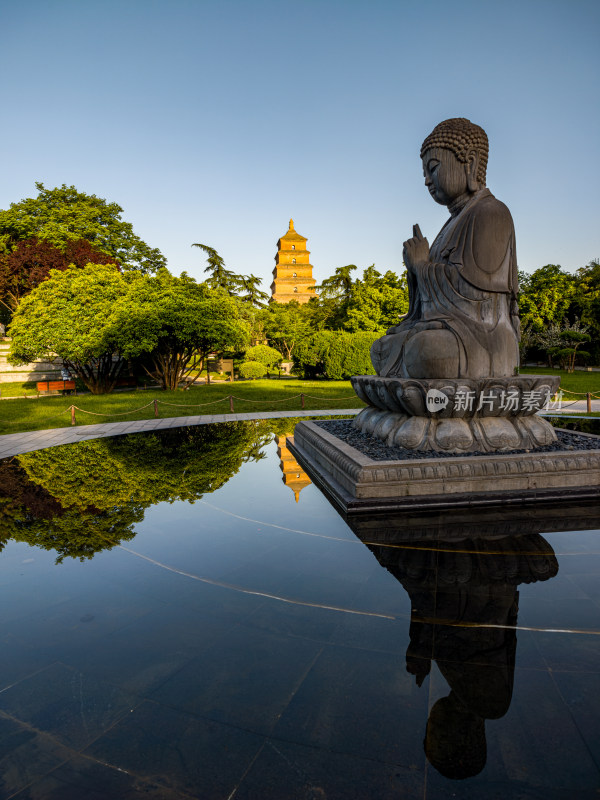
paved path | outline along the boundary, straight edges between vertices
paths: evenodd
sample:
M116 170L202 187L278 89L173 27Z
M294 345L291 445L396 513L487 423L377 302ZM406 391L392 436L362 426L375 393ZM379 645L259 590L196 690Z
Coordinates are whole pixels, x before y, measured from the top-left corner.
M567 399L567 396L564 396L561 411L553 410L543 413L555 413L574 414L587 413L587 400L585 399L575 401ZM591 401L591 412L600 412L600 400L592 398Z
M270 419L356 415L361 409L353 409L290 411L281 411L188 416L108 423L80 426L76 426L0 435L0 459L45 448L86 440L154 430L225 422Z
M0 435L0 459L11 456L46 448L85 440L153 430L223 422L271 419L354 415L359 413L360 409L347 409L291 411L281 411L188 416L108 423L80 426L73 426L28 432ZM587 403L585 399L574 403L564 403L561 411L555 410L545 413L553 415L579 414L587 411ZM593 399L591 411L600 412L600 400Z

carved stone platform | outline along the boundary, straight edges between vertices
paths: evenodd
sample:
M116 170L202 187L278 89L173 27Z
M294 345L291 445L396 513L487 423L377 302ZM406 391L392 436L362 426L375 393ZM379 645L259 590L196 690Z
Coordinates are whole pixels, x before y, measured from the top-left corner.
M572 450L510 454L462 455L404 460L375 461L339 439L320 425L313 422L302 422L296 425L293 438L288 438L288 447L312 479L343 512L349 513L412 509L429 509L459 507L522 505L543 501L561 501L577 498L600 498L600 437L587 435L599 445L595 450Z
M362 432L376 437L388 445L426 451L459 452L499 452L517 449L531 449L553 443L556 439L552 426L536 413L549 403L559 384L559 378L554 376L525 375L506 378L466 379L422 379L388 378L377 376L356 376L351 379L354 390L360 399L369 404L355 419L354 424Z

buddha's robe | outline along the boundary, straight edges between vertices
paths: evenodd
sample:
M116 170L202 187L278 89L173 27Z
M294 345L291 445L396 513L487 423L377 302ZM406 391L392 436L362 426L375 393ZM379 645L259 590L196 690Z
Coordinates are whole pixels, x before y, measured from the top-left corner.
M429 261L408 271L410 306L408 315L385 336L375 342L370 353L378 375L385 376L435 378L435 367L427 363L427 354L416 366L413 354L410 368L406 365L404 355L406 346L417 333L428 331L433 339L427 342L435 347L436 330L445 329L455 336L458 356L458 374L451 376L458 378L504 377L513 375L518 364L519 323L516 300L518 285L514 225L508 208L494 197L488 189L481 189L472 196L463 208L446 222L430 248Z

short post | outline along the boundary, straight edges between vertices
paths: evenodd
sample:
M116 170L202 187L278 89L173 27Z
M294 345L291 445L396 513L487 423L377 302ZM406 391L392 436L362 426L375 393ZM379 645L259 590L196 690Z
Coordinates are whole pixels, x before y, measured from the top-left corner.
M234 413L234 399L232 395L229 395L229 398L230 412Z
M76 425L75 407L73 404L70 408L71 412L71 425Z
M589 391L587 394L587 412L590 413L591 413L592 409L591 404L591 394Z
M301 406L303 410L305 407L304 393L302 393L301 396Z
M158 418L159 417L158 408L158 403L156 399L153 400L154 408L154 414L155 418Z

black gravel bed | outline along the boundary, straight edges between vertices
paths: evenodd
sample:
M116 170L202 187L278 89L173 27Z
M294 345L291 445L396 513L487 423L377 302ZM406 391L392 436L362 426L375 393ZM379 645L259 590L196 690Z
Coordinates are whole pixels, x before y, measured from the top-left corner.
M314 421L319 426L345 443L351 446L364 455L375 461L404 460L411 459L435 459L480 456L489 456L490 453L478 451L462 453L451 453L440 451L433 451L411 450L397 446L389 447L378 439L363 433L354 428L351 420ZM533 452L538 453L568 451L600 450L600 439L572 432L557 430L557 443L540 447L531 450L521 449L502 451L500 455L514 455Z

